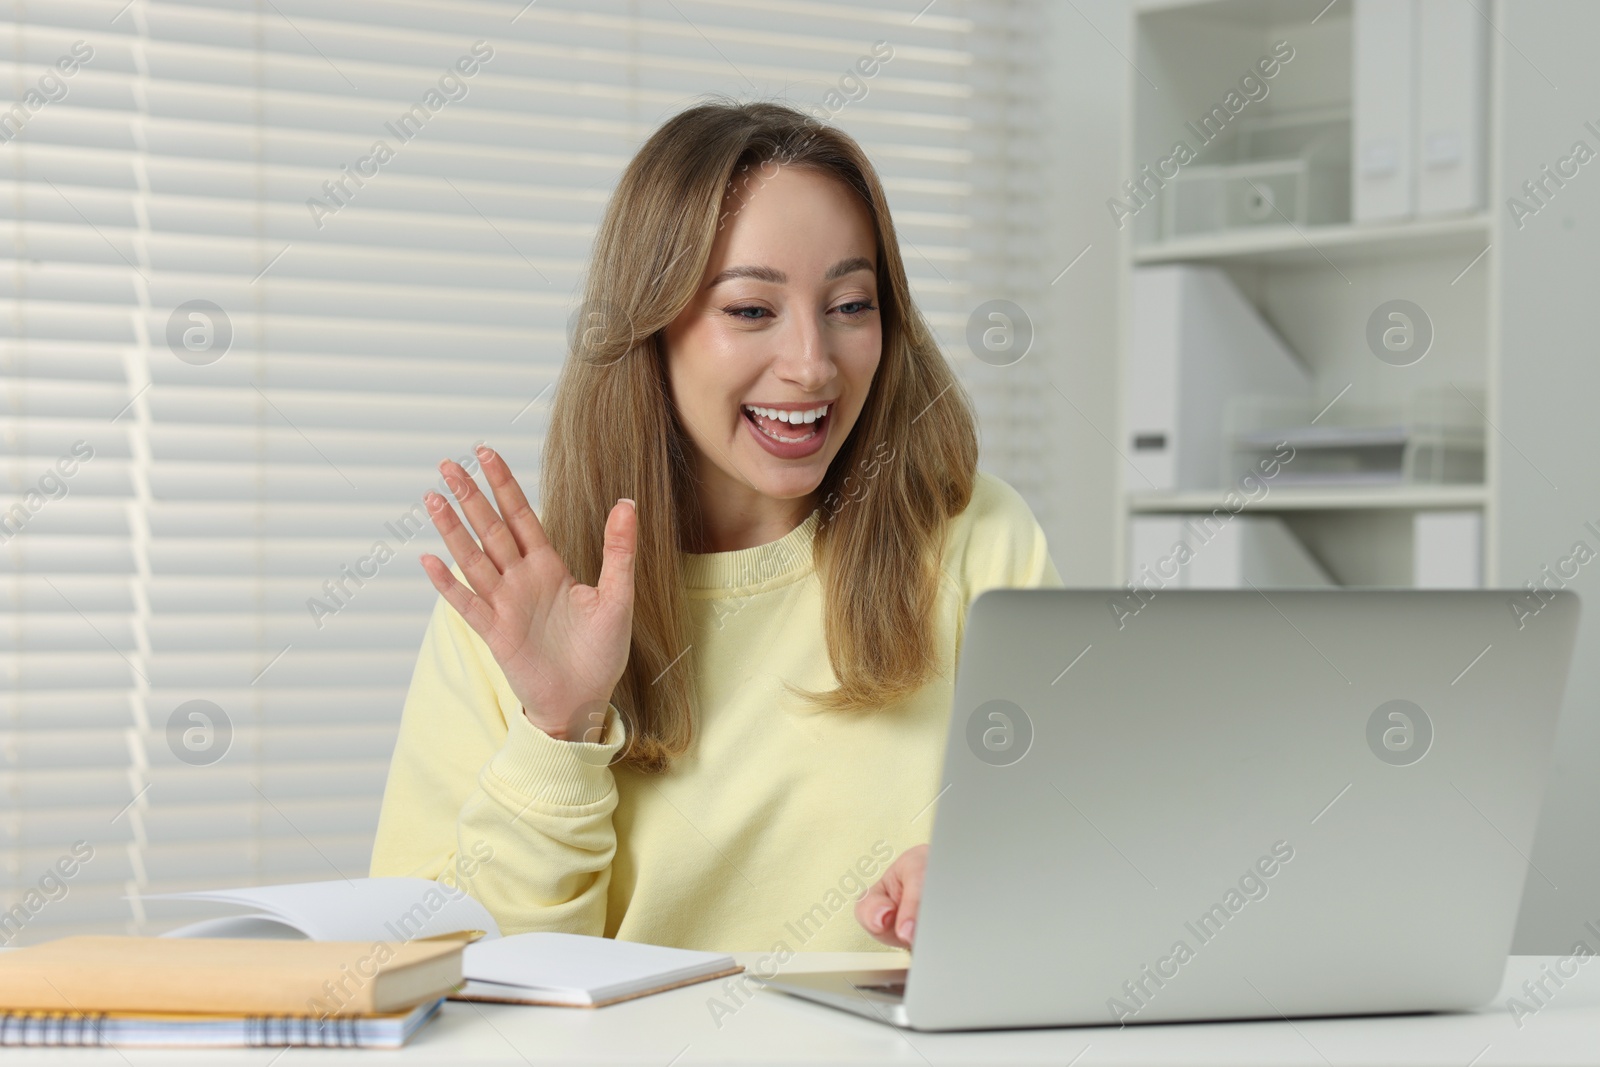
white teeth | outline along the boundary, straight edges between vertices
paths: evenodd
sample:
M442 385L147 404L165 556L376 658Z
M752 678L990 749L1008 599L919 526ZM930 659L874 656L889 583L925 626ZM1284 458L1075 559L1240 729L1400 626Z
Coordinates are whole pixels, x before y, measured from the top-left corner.
M831 404L814 409L803 411L792 411L745 405L745 409L757 415L778 421L793 425L813 423L826 414L831 407Z
M769 431L762 427L757 427L760 432L776 440L786 443L794 443L808 438L815 435L818 431L816 430L811 430L798 437L786 437Z

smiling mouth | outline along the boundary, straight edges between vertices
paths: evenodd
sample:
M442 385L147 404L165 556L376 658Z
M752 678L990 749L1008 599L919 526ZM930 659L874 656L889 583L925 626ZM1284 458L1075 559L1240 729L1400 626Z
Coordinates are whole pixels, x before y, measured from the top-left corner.
M742 414L764 435L782 444L797 444L813 438L822 431L833 407L832 402L804 411L787 411L754 405L742 405Z

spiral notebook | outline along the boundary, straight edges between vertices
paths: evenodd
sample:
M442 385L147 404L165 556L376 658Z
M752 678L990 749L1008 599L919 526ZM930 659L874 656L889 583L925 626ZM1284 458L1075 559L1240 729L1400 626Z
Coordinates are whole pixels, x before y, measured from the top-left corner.
M435 998L404 1012L370 1016L315 1018L309 1017L189 1015L125 1013L0 1012L0 1046L122 1047L264 1047L293 1046L397 1049L405 1044L415 1032L439 1012L443 998Z

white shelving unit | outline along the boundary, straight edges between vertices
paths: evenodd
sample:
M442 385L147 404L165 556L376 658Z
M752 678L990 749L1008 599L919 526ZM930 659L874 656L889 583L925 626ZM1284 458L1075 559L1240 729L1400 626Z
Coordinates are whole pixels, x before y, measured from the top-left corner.
M1491 222L1487 215L1476 214L1460 218L1371 225L1338 224L1295 228L1287 225L1178 239L1135 246L1132 260L1139 265L1173 262L1202 262L1245 265L1306 265L1321 262L1321 255L1337 254L1340 261L1359 262L1382 259L1397 252L1408 255L1423 253L1455 255L1480 251L1487 245Z
M1512 952L1566 953L1600 910L1600 774L1600 563L1575 564L1580 543L1600 558L1600 352L1594 320L1600 262L1600 162L1570 165L1577 141L1600 154L1600 69L1591 52L1600 34L1600 5L1590 0L1464 0L1489 28L1487 184L1482 211L1451 218L1364 225L1282 226L1163 242L1137 217L1124 233L1124 294L1138 265L1174 262L1212 263L1224 268L1315 371L1319 394L1329 399L1350 382L1349 399L1383 400L1421 381L1457 380L1481 387L1486 434L1483 485L1356 489L1277 488L1253 509L1277 514L1347 584L1403 584L1407 523L1422 509L1474 508L1483 515L1483 581L1516 602L1530 585L1569 588L1585 601L1549 781ZM1126 175L1167 153L1173 132L1222 92L1274 39L1290 39L1297 53L1262 103L1280 108L1337 105L1351 98L1352 4L1345 0L1136 0L1132 13ZM1364 348L1362 326L1373 307L1390 297L1413 300L1428 312L1437 332L1433 350L1413 367L1387 367ZM1151 496L1124 465L1121 518L1180 513L1220 502L1220 492ZM1536 620L1509 639L1529 638ZM1548 176L1565 164L1560 185Z
M1493 410L1496 253L1492 190L1485 203L1464 214L1378 223L1275 224L1164 238L1158 200L1142 205L1128 222L1123 247L1126 272L1152 264L1185 263L1219 266L1306 365L1313 376L1317 405L1384 405L1404 409L1413 395L1430 390L1464 389ZM1352 5L1321 0L1147 0L1134 6L1126 167L1130 176L1170 154L1176 140L1198 146L1194 123L1282 40L1295 54L1266 84L1266 96L1248 101L1233 128L1244 122L1348 112L1352 104ZM1496 468L1488 453L1482 484L1277 485L1245 508L1251 514L1277 514L1335 579L1345 585L1410 585L1413 512L1433 510L1473 510L1484 516L1483 584L1495 582ZM1378 306L1398 298L1421 306L1433 323L1434 339L1426 356L1410 366L1396 367L1377 358L1365 342L1367 321ZM1127 575L1128 521L1143 514L1205 514L1222 505L1226 490L1154 493L1124 470L1120 572ZM1123 372L1123 390L1149 388ZM1123 448L1133 447L1130 427L1120 426Z
M1303 488L1297 487L1277 489L1249 508L1256 512L1382 510L1412 511L1421 510L1458 510L1484 507L1488 498L1487 487L1478 485L1439 485L1400 488L1378 487ZM1225 505L1223 490L1167 493L1129 493L1126 498L1127 510L1133 514L1165 514L1208 513Z

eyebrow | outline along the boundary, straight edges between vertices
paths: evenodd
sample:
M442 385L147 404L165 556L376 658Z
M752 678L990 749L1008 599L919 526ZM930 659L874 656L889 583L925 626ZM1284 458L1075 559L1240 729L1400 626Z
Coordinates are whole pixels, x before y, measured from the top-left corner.
M726 281L738 278L751 278L776 284L785 284L788 276L783 272L767 266L735 266L724 270L711 279L704 288L709 289ZM844 259L835 264L825 273L824 280L831 281L861 270L875 271L873 263L865 257L858 256Z

